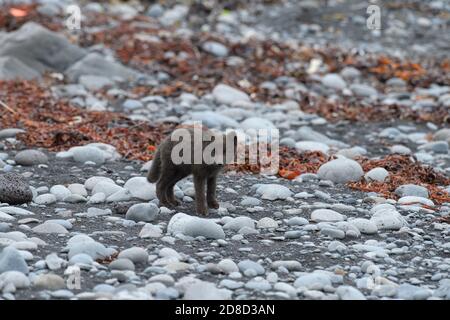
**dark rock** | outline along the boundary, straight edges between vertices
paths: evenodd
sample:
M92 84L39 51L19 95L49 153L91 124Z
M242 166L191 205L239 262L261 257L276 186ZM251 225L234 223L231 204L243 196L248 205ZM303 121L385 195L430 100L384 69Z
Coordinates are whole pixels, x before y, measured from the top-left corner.
M21 204L29 202L32 200L32 193L30 188L28 184L23 177L15 173L7 173L0 176L0 202L9 203L7 204L14 205Z

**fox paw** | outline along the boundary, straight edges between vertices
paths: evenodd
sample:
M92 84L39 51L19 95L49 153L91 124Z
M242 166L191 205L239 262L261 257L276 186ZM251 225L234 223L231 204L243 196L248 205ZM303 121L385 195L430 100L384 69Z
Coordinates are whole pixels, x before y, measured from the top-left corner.
M208 207L211 208L218 209L219 207L219 203L216 201L212 201L208 202Z

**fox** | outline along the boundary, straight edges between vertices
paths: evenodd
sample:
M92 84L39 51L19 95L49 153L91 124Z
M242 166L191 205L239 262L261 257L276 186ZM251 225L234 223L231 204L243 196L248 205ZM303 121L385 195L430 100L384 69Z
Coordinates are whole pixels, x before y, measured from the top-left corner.
M195 200L196 214L205 216L208 215L208 208L219 209L219 204L216 196L217 180L219 175L227 162L232 163L235 159L237 140L237 136L232 132L225 134L206 128L184 127L176 129L167 137L161 142L157 149L147 176L147 180L152 183L156 183L156 195L161 205L170 208L178 206L180 203L175 197L173 189L177 182L191 175L193 176L195 192ZM188 150L180 148L180 143L176 138L181 136L189 141L183 146L191 146ZM209 149L212 142L216 142L217 149L213 149L209 154L209 157L204 155ZM200 161L195 161L196 153L201 155ZM182 156L185 161L180 161L176 156ZM196 144L194 139L201 139L201 142ZM197 136L195 130L199 130Z

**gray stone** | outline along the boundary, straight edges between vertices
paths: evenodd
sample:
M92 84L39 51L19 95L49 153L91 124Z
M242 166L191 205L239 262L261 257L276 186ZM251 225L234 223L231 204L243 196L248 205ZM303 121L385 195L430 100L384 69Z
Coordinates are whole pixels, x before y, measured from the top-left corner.
M129 208L126 214L126 219L131 220L138 222L142 221L146 222L150 222L156 219L156 215L157 216L159 212L159 208L153 203L140 203L134 205Z
M258 199L253 197L248 197L246 196L241 200L240 205L245 206L257 206L261 204L261 200Z
M17 134L26 132L26 131L22 129L12 128L6 128L8 129L4 129L0 130L0 141L1 139L10 138L15 138ZM5 160L4 158L3 160Z
M193 283L187 286L184 295L184 300L230 300L232 291L225 289L219 289L212 283L198 280Z
M15 162L20 165L27 166L31 166L39 164L43 164L48 163L48 157L42 152L38 150L30 149L28 150L24 150L17 153L15 157Z
M82 85L87 89L90 90L95 90L93 91L99 90L107 86L112 86L114 83L110 78L102 76L94 75L81 75L79 78L78 82Z
M369 172L368 171L365 175L365 180L369 182L374 181L382 182L387 181L385 180L389 178L389 173L386 169L379 167L371 169Z
M423 150L436 153L444 154L448 154L449 150L449 143L446 141L433 141L435 142L430 142L420 146L418 149L419 150Z
M65 234L69 233L65 227L64 227L60 224L52 222L45 222L45 223L38 225L32 229L35 233L46 234Z
M344 285L337 288L336 293L341 300L366 300L365 296L357 289L353 287Z
M21 204L29 202L32 200L33 196L32 192L27 182L22 176L15 173L7 173L0 176L0 202L9 203L7 204L14 205Z
M343 221L345 217L341 214L333 210L327 209L315 209L311 214L311 220L317 222L334 222Z
M341 230L334 228L322 228L321 230L321 234L326 235L332 238L339 239L344 239L345 237L345 232Z
M257 291L266 291L270 290L272 286L271 285L267 280L261 277L255 277L255 278L250 280L245 284L245 288Z
M55 185L50 188L50 193L54 195L55 196L57 201L62 201L66 198L72 194L70 190L64 186L62 185Z
M0 274L7 271L18 271L28 275L28 266L25 260L18 250L12 247L5 247L0 253Z
M109 264L109 268L112 270L130 270L134 271L135 269L134 263L131 260L123 258L120 258L113 261Z
M98 148L97 148L90 146L81 146L79 147L74 147L70 149L73 155L73 159L77 162L84 163L88 161L94 162L95 164L100 165L104 163L106 161L104 152Z
M305 288L309 290L322 290L326 287L332 285L330 278L324 274L313 272L315 273L306 274L299 277L298 277L294 283L294 287L297 288Z
M90 256L95 260L99 259L103 259L111 256L117 252L113 249L107 248L102 244L93 240L89 241L81 241L77 242L72 245L69 245L70 249L68 255L70 259L78 254L84 253Z
M373 222L367 219L361 218L357 218L350 221L350 223L354 225L361 233L368 234L374 234L378 232L378 230L377 225Z
M46 256L45 261L49 269L55 271L53 270L58 270L62 268L62 267L66 262L65 260L59 257L58 257L56 253L53 253Z
M62 289L66 287L66 283L62 277L58 275L54 274L40 274L34 279L33 284L35 288L40 289L55 290Z
M341 79L343 78L337 74L327 74L321 80L323 85L329 88L331 88L337 90L343 90L347 85L345 81L346 80Z
M69 261L69 265L74 265L78 264L85 265L89 266L93 264L94 260L93 259L90 255L84 253L80 253L71 257Z
M285 268L290 271L301 271L302 267L301 263L295 260L279 260L272 262L271 267L276 270L277 269L281 267Z
M112 62L107 60L99 54L95 53L90 53L67 69L64 73L73 81L77 81L82 75L99 76L105 77L110 79L119 78L125 80L137 77L137 73L135 71L128 68L117 62Z
M229 274L233 272L238 272L239 270L239 268L233 260L229 259L222 259L217 265L218 268L223 272Z
M241 91L237 89L224 84L219 84L213 89L212 93L214 97L218 103L227 104L233 104L234 102L243 101L250 101L249 97L246 93Z
M361 73L359 70L353 67L350 67L346 66L341 70L340 75L344 78L350 80L356 79L356 78L360 77Z
M398 230L407 224L406 220L401 216L401 214L394 209L388 209L390 208L385 209L381 208L375 212L370 220L371 221L376 224L379 230L381 229L394 230Z
M144 264L147 263L148 258L148 254L146 250L144 248L136 247L131 247L120 252L118 256L118 258L122 258L131 260L134 263L140 263Z
M56 202L57 201L56 196L50 193L46 193L48 194L44 194L37 196L34 200L34 201L36 204L45 205L52 204Z
M163 15L164 11L164 9L160 4L156 3L156 4L151 5L148 9L146 13L149 16L155 18L161 17Z
M32 22L28 22L19 29L4 36L0 50L0 56L10 56L19 60L30 68L41 74L46 71L53 71L62 72L86 54L84 50L72 44L63 36L57 33L50 31L36 23Z
M156 188L155 184L149 183L146 177L132 177L125 183L124 188L130 191L131 195L135 198L146 201L152 200L156 198Z
M365 97L370 97L377 96L378 94L377 90L374 88L368 85L362 84L352 84L351 86L350 84L350 89L356 96Z
M407 185L402 185L396 188L395 193L397 196L401 197L410 196L428 198L429 194L427 188L420 186L412 184L405 184Z
M15 80L22 79L29 80L39 78L40 74L36 71L24 64L19 60L13 57L0 57L0 80Z
M311 141L300 141L295 144L295 148L296 148L298 152L319 151L325 154L327 154L328 153L330 148L327 144L319 142Z
M228 230L239 231L241 228L246 227L253 229L255 228L255 221L249 217L241 216L232 219L226 223L223 227L223 229Z
M348 145L342 142L337 140L331 139L325 135L319 132L314 130L310 127L306 126L301 126L295 133L293 137L294 139L303 141L312 141L324 143L328 145L329 146L333 146L339 148L346 148L349 146Z
M124 109L130 111L143 108L144 106L144 105L141 101L133 99L127 99L122 105Z
M107 180L101 180L93 187L92 192L93 195L100 193L104 194L106 198L107 197L116 193L123 189L123 188L115 184L113 181L111 182Z
M207 52L212 54L217 57L226 57L228 54L228 48L222 44L214 41L206 41L202 46L203 50Z
M434 133L433 138L434 141L448 141L446 142L450 143L450 129L446 128L439 130L438 131Z
M5 213L8 214L12 215L25 216L34 215L34 213L30 211L21 208L8 206L6 207L0 207L0 211Z
M307 219L302 217L293 217L288 220L287 223L290 226L298 226L307 225L309 223Z
M257 228L277 228L278 226L278 222L273 219L269 217L262 217L257 223Z
M225 115L212 111L202 111L198 112L190 112L190 120L199 121L209 128L215 128L222 129L231 128L235 128L239 126L239 123L233 119Z
M188 236L195 237L202 236L211 239L224 239L225 235L222 227L213 221L209 219L202 218L190 216L183 213L178 213L170 219L167 229L167 232L172 235L183 234Z
M256 189L256 194L261 196L262 199L269 200L286 200L286 198L290 197L294 194L290 191L288 187L282 185L274 184L257 184L252 187Z
M412 285L405 283L400 285L397 289L397 298L407 300L425 300L430 297L432 293L431 290Z
M262 275L265 273L265 269L258 263L251 260L243 260L238 263L239 270L243 273L246 274L247 271L248 273L248 270L253 270L255 273L255 275Z
M353 160L345 158L338 158L338 159L330 161L322 165L319 169L317 173L320 179L333 181L335 183L344 183L352 181L359 181L364 173L362 168L359 163Z

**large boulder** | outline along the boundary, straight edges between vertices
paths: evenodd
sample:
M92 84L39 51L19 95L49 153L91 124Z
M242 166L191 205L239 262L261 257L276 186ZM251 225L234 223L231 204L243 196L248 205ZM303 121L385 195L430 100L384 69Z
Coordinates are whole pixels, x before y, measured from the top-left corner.
M119 79L126 80L137 76L136 72L128 68L117 62L110 61L106 59L98 53L90 53L82 59L74 64L69 68L65 72L66 76L73 81L78 81L81 75L99 76L106 77L112 79Z
M49 30L34 22L28 22L16 31L7 34L3 37L0 49L0 57L13 57L22 62L23 64L41 74L46 71L53 71L62 72L77 61L84 57L86 53L85 50L78 47L72 44L63 36Z
M13 57L0 57L0 80L8 80L23 79L28 80L41 77L39 73L26 65L19 60Z

